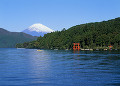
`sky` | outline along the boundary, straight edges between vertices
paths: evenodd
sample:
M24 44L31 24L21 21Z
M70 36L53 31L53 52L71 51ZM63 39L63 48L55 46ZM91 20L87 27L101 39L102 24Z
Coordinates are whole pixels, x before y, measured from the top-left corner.
M115 18L120 17L120 0L0 0L0 28L3 28L9 31L16 32L20 32L26 29L30 26L36 23L39 23L44 25L56 31L58 30L59 31L65 28L67 29L73 26L82 24L86 23L95 22L105 21L110 19L114 19Z

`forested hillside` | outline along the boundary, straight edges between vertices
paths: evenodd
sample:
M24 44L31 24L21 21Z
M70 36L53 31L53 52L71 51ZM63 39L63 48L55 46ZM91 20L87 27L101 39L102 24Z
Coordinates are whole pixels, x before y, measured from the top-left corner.
M10 32L2 28L0 28L0 48L11 48L16 47L14 46L18 43L22 43L32 41L37 39L37 37L34 37L30 35L26 34L22 32Z
M17 44L16 47L32 48L49 49L72 49L73 44L74 42L76 43L80 43L81 47L84 48L90 48L103 47L107 46L106 47L111 44L115 48L120 48L120 16L119 18L113 19L106 21L92 23L88 23L74 26L70 28L67 30L63 29L62 31L58 31L50 33L44 35L44 37L37 37L39 38L35 41L30 42L26 42L22 44Z

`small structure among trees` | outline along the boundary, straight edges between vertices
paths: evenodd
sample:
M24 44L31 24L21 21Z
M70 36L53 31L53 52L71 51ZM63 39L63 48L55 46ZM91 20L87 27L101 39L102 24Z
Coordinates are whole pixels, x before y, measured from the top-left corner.
M74 47L73 45L73 50L80 50L80 43L73 43Z
M111 49L114 47L111 45L108 46L110 50Z

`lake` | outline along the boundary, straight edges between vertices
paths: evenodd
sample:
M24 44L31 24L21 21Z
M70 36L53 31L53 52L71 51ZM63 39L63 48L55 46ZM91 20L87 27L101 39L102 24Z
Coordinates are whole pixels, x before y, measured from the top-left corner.
M35 49L24 49L6 48L0 48L0 86L120 86L120 51L79 51L61 50L48 50L38 51Z

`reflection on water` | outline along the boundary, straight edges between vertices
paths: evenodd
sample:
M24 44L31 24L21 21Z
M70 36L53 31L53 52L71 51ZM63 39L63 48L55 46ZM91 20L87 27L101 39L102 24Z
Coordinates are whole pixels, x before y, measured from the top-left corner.
M33 51L31 54L29 62L30 62L30 68L31 68L29 72L30 72L30 77L34 79L36 78L36 80L34 80L30 83L47 83L47 81L42 78L46 78L50 76L50 72L48 72L50 69L50 61L49 54L47 52L43 51L38 51L40 52Z
M60 50L54 51L56 50L50 50L38 51L35 49L0 49L0 86L8 86L8 85L12 86L16 85L23 86L82 86L102 86L111 85L116 86L120 85L120 52L118 51L68 51Z

